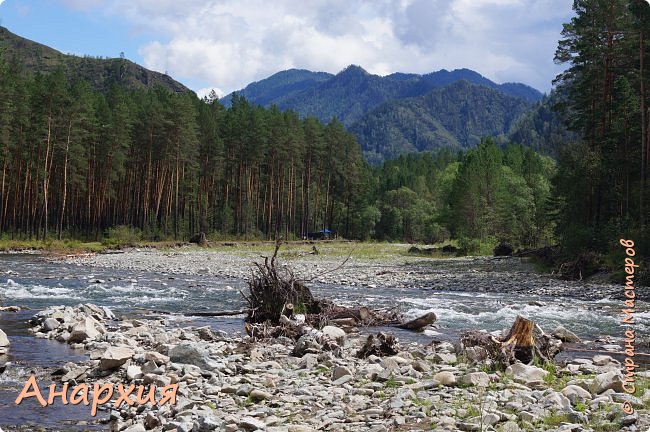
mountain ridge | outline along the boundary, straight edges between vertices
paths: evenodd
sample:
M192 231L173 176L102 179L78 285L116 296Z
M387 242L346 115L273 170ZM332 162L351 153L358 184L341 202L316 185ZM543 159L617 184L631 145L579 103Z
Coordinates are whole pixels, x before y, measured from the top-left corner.
M122 85L128 88L149 88L160 85L173 92L180 93L192 92L189 88L165 74L153 71L124 58L98 58L87 56L80 56L65 54L55 49L15 34L0 25L0 54L8 62L16 62L28 72L51 73L61 69L69 80L84 80L89 82L94 89L104 92L114 84Z
M368 161L374 165L404 153L434 151L442 147L469 148L479 142L482 135L506 137L515 120L542 100L544 94L522 83L497 84L471 69L440 70L423 75L399 72L384 76L374 75L357 65L350 65L335 75L296 69L278 72L270 77L251 84L237 93L252 102L267 107L274 105L283 110L290 109L305 117L312 116L325 123L335 118L355 134ZM479 106L468 105L462 95L474 100ZM431 100L436 95L444 95L451 103L441 99ZM221 100L225 105L229 105L232 94ZM454 122L454 118L464 119L465 124ZM288 82L291 90L285 91Z

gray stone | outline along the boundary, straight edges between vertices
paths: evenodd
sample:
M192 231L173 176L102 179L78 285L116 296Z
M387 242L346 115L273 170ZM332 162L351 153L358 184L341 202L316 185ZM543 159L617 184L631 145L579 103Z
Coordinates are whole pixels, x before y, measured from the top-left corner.
M620 371L612 371L597 375L594 379L592 384L593 394L599 394L611 389L619 393L624 392L623 386L624 382L624 377Z
M561 390L561 394L568 398L572 404L574 404L579 401L585 401L591 399L591 394L586 390L579 386L575 385L569 385L565 387L565 388Z
M140 424L136 424L134 425L129 427L122 432L146 432L146 429L144 425Z
M78 343L86 341L87 339L91 340L95 339L101 334L97 327L101 326L97 321L90 317L86 317L75 324L72 328L71 333L68 339L68 343Z
M445 386L455 386L456 384L456 379L455 375L451 372L445 371L437 373L432 378L437 381L442 385Z
M110 370L115 369L121 366L134 356L135 352L131 348L125 347L109 347L100 358L99 369L104 370Z
M143 373L140 367L136 365L131 365L127 367L126 375L128 380L131 381L142 378L143 374Z
M312 428L308 426L298 425L289 425L287 430L289 431L287 432L316 432L316 429Z
M560 393L553 392L541 399L539 402L543 407L550 408L560 408L566 410L571 409L571 402L567 397Z
M500 416L494 413L489 413L485 415L484 414L482 423L489 426L493 425L499 422L500 422Z
M517 421L508 421L501 426L501 431L504 432L518 432L521 430L516 422Z
M625 427L625 426L629 426L635 424L638 420L638 412L634 412L633 414L625 416L621 418L621 425Z
M49 332L56 329L60 327L61 323L56 319L52 318L48 318L44 320L43 324L43 328L45 332Z
M490 379L488 374L484 372L471 372L461 377L461 384L469 386L487 387L490 383Z
M338 327L334 326L326 326L321 330L326 336L332 340L338 342L336 343L342 344L345 340L346 334L343 330Z
M307 335L304 335L299 338L294 347L293 355L300 357L308 353L318 353L322 350L322 346L311 336Z
M335 381L342 377L346 375L348 375L352 376L352 372L346 367L340 366L335 368L334 368L332 372L332 381Z
M562 326L558 326L552 333L553 336L559 339L564 342L571 343L578 343L581 341L579 337L569 330Z
M219 430L223 427L223 422L213 416L209 415L204 417L200 417L197 423L199 432L207 432Z
M247 431L266 430L266 424L262 421L258 419L251 417L243 417L239 423L239 427Z
M485 348L476 346L477 347L468 347L464 350L469 361L473 363L478 363L483 361L488 358L488 353Z
M148 361L152 361L158 365L165 364L169 362L170 358L167 356L160 353L154 351L150 351L145 354L145 359Z
M352 375L344 375L342 376L336 380L335 380L331 383L336 386L339 386L353 380L354 379Z
M0 347L7 347L11 344L10 343L6 334L5 332L0 329Z
M525 365L521 363L516 363L509 366L506 370L506 374L513 376L514 381L529 386L537 386L543 384L545 378L549 372L538 367Z
M617 365L620 364L619 362L614 359L610 356L606 355L595 355L593 358L593 364L597 366Z
M200 345L192 344L180 344L170 349L168 354L171 361L178 363L193 365L206 370L212 370L217 368L221 365L212 359L208 350Z
M457 362L457 358L455 354L451 353L438 353L434 355L434 360L437 362L445 364L454 364Z

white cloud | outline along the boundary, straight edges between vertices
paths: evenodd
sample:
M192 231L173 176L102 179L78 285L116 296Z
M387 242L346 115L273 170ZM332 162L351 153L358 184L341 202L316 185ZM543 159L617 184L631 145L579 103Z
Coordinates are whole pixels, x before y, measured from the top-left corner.
M424 73L445 68L471 68L496 81L520 81L546 91L559 68L552 61L562 24L571 14L569 2L546 0L314 0L307 2L277 0L271 3L261 0L93 0L92 4L105 3L108 13L127 18L135 30L157 35L157 39L139 47L145 66L168 73L180 79L188 79L229 92L281 70L294 67L335 73L350 64L358 64L372 73L385 74L398 71ZM83 2L76 0L62 0L71 5Z

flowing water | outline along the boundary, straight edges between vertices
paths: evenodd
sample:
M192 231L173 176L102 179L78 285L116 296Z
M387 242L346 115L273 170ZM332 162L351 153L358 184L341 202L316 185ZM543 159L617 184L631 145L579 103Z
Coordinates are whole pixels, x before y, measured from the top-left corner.
M80 303L93 303L107 306L117 313L133 315L149 310L173 314L189 311L210 311L239 310L243 306L239 290L246 287L245 281L214 277L117 270L46 261L40 255L20 254L0 255L0 297L7 304L24 306L32 310L18 313L0 313L0 326L9 336L11 343L9 358L2 360L12 362L5 373L0 375L0 427L30 424L34 427L51 427L55 430L104 430L107 426L95 424L97 419L105 418L106 414L90 418L88 408L83 406L62 406L42 408L31 402L16 406L14 401L30 372L55 367L84 357L63 344L28 336L26 321L35 311L54 305L76 305ZM495 277L490 283L505 284L502 293L474 292L469 283L465 291L443 291L434 289L378 288L317 284L311 287L315 296L329 298L343 305L361 304L379 308L399 307L406 315L414 317L432 310L438 316L436 333L416 336L405 331L397 335L402 339L426 342L433 337L444 339L457 334L464 329L501 330L510 326L517 315L521 314L535 321L544 329L552 329L559 325L569 328L581 337L591 340L609 336L620 338L624 330L620 323L622 299L601 298L592 300L579 300L572 298L535 296L507 292L508 281ZM242 318L186 318L179 315L168 316L180 325L207 325L233 333L243 332ZM647 334L650 329L650 308L648 303L638 302L635 328L638 334ZM83 426L73 426L78 420L95 421Z

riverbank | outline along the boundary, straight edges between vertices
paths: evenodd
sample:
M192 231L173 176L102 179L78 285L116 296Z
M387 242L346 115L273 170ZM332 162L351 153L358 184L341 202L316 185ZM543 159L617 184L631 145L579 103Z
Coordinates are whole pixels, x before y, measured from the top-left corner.
M366 288L389 287L426 289L448 291L466 291L480 293L509 293L597 300L609 297L618 298L624 294L621 286L615 284L565 281L551 275L538 273L526 259L509 257L487 257L427 258L407 253L410 246L405 244L324 242L315 244L288 244L280 250L279 259L291 267L298 277L309 282ZM249 276L253 263L271 255L274 247L273 242L261 243L225 243L213 248L186 247L162 249L130 249L113 253L69 258L66 262L87 266L134 271L152 271L175 275L216 276L246 280ZM650 290L639 290L637 299L645 301L650 299Z
M89 354L87 361L67 364L56 372L58 390L66 382L72 387L101 385L115 390L115 397L100 404L99 412L109 414L105 430L135 432L147 430L308 432L313 431L423 431L427 430L570 431L624 431L645 430L650 424L650 373L638 371L636 395L624 394L621 366L615 359L603 355L573 360L566 365L540 367L519 365L502 371L481 363L473 363L465 353L450 343L402 344L394 356L359 359L355 355L365 340L354 333L339 337L340 353L328 351L314 341L304 337L297 342L286 338L255 342L248 337L234 337L208 328L178 327L164 319L115 319L109 310L91 305L78 307L53 307L38 314L32 321L36 336L67 342ZM158 388L148 405L117 403L120 383L125 388ZM635 415L622 414L619 407L626 400L635 408ZM160 403L166 395L171 398L172 392L176 398ZM19 427L5 427L5 430L26 430ZM98 395L90 395L91 407Z

